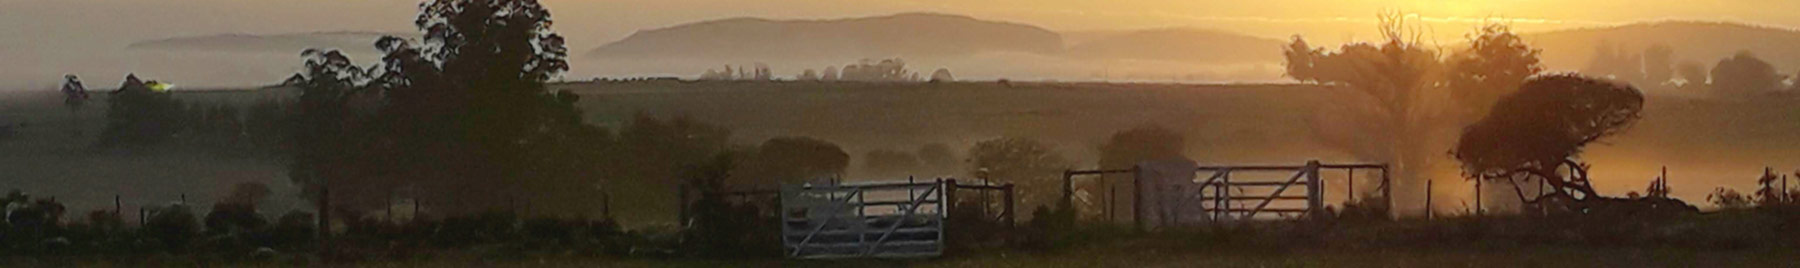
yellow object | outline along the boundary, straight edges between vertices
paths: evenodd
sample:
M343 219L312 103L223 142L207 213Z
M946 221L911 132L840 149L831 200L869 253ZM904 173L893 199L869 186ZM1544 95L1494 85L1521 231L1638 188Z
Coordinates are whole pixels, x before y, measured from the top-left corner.
M156 81L150 81L146 86L150 88L154 92L166 92L173 89L175 85Z

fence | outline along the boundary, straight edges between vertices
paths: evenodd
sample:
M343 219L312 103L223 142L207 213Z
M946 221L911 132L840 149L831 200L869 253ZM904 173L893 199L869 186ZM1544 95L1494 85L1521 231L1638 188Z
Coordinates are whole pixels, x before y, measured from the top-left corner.
M923 181L910 179L903 181L858 182L785 185L779 192L779 216L785 253L791 258L912 257L942 256L951 232L965 232L962 237L991 237L999 231L1010 230L1016 225L1015 192L1012 184L993 185L984 181L980 184L959 184L955 179L938 179ZM756 195L761 192L735 192L726 194Z
M1063 175L1063 199L1071 204L1076 195L1075 178L1107 179L1104 175L1130 175L1131 187L1128 191L1132 226L1142 230L1150 224L1165 226L1198 223L1213 223L1278 218L1317 218L1326 214L1328 185L1341 183L1346 202L1355 203L1357 195L1355 179L1357 171L1378 171L1379 208L1383 215L1391 215L1392 199L1388 166L1384 164L1321 164L1315 160L1302 165L1188 166L1170 169L1166 164L1159 170L1154 166L1142 164L1131 169L1091 170L1068 170ZM1104 207L1098 213L1108 222L1117 221L1118 197L1116 183L1100 182L1108 188L1098 194ZM1292 195L1291 188L1304 188L1299 195ZM1338 170L1344 173L1341 182L1333 183L1337 178ZM1269 178L1268 173L1282 176ZM1190 174L1176 174L1191 170ZM1181 170L1172 173L1165 170Z
M788 185L782 189L780 214L783 242L788 256L798 258L835 258L872 256L883 257L913 257L936 256L943 254L943 237L946 191L942 180L924 183L908 182L894 182Z

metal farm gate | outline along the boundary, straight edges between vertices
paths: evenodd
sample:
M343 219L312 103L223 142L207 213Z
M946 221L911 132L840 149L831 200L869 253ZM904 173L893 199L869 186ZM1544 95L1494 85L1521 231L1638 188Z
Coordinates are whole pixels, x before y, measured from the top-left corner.
M909 257L932 257L941 255L944 250L945 184L943 180L919 182L906 181L839 183L827 182L785 186L780 190L782 237L786 255L793 258Z
M1074 198L1074 178L1082 175L1104 180L1097 175L1130 175L1130 201L1131 224L1139 229L1200 223L1226 223L1246 220L1312 218L1329 217L1326 204L1327 180L1323 175L1338 170L1344 171L1340 181L1346 201L1356 200L1356 171L1379 171L1377 190L1385 207L1391 207L1388 166L1379 164L1322 164L1314 160L1298 166L1263 165L1245 166L1197 166L1190 162L1145 162L1131 169L1113 170L1072 170L1064 173L1064 198ZM1109 190L1100 193L1104 208L1099 214L1112 222L1117 192Z

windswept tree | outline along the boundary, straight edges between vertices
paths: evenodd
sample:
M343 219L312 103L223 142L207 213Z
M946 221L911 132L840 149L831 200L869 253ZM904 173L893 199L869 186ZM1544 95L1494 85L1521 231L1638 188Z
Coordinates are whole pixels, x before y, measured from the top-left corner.
M1586 145L1622 132L1639 119L1645 97L1635 88L1622 84L1570 74L1536 77L1523 85L1519 91L1502 99L1486 117L1467 128L1455 147L1454 155L1462 164L1467 178L1494 181L1511 181L1515 185L1534 185L1540 180L1549 186L1549 191L1526 197L1525 191L1515 186L1515 191L1524 203L1533 204L1548 199L1571 205L1603 198L1596 192L1587 176L1588 165L1579 161L1579 154Z

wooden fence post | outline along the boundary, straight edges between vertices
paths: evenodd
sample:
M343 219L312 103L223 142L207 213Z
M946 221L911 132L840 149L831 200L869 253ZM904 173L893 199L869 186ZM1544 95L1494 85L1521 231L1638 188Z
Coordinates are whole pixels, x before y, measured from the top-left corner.
M1016 194L1014 184L1008 183L1003 185L1004 199L1004 205L1003 210L1006 216L1005 218L1005 222L1009 229L1016 228L1016 219L1015 200Z
M1474 196L1475 202L1475 213L1478 217L1483 215L1482 193L1482 189L1483 179L1478 177L1475 181L1475 192Z
M1355 199L1359 193L1354 192L1355 184L1355 176L1356 170L1355 166L1347 169L1347 180L1346 203L1354 203Z
M957 203L959 201L956 196L957 188L957 183L956 179L940 179L943 183L943 192L941 196L944 200L943 204L951 209L961 209ZM944 212L940 212L940 214L950 211L951 210L945 210Z
M1133 198L1132 210L1133 218L1133 227L1135 231L1142 232L1145 230L1143 213L1143 183L1140 178L1139 173L1142 172L1135 167L1132 170L1132 178L1133 190L1132 188Z
M1310 217L1316 220L1322 220L1326 215L1324 208L1323 194L1324 196L1323 182L1320 178L1320 162L1316 160L1312 160L1307 162L1304 170L1308 186L1308 195L1307 200Z
M678 208L678 221L677 225L683 227L687 226L688 219L690 216L688 210L688 206L687 202L689 193L685 184L677 184L678 200L677 204Z
M1116 200L1117 190L1115 185L1109 181L1105 181L1108 190L1107 207L1105 211L1107 219L1106 221L1108 225L1116 224Z
M613 221L610 206L610 191L601 191L601 197L602 205L601 203L602 216L608 221Z
M1383 202L1385 204L1383 209L1385 214L1386 214L1390 217L1394 217L1398 216L1394 212L1394 204L1392 196L1392 191L1393 185L1391 182L1391 167L1387 164L1382 164L1381 169L1381 186Z
M1432 200L1432 196L1433 180L1428 179L1426 182L1427 186L1425 190L1425 215L1427 220L1433 219Z

